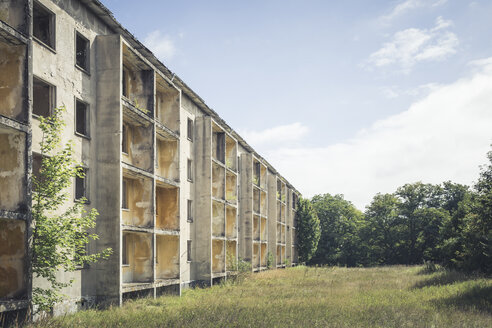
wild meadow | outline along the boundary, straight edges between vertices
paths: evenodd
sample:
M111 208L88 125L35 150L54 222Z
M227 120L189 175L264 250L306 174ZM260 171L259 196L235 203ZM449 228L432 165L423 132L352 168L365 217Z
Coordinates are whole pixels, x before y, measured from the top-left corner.
M435 327L492 327L492 278L438 269L429 270L422 266L389 266L369 268L311 267L301 266L282 270L274 270L246 276L242 282L228 282L208 288L184 290L181 297L173 296L164 296L157 299L143 299L128 301L122 307L105 310L89 310L36 323L32 327L242 327Z

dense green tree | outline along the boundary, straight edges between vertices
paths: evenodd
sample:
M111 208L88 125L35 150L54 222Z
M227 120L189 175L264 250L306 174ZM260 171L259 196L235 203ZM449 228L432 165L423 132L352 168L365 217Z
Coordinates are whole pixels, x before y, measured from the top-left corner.
M326 194L314 196L311 201L318 215L321 226L321 235L317 250L310 263L320 264L341 265L353 266L359 264L362 256L362 244L359 238L359 234L358 230L362 222L363 214L350 202L344 199L343 195L335 195Z
M377 194L373 199L371 203L366 209L364 217L364 224L360 232L360 239L363 240L366 252L366 262L371 265L384 264L392 264L399 263L403 260L400 256L398 246L402 235L401 222L398 211L400 203L397 197L392 194Z
M474 191L468 201L462 204L462 211L466 212L460 227L462 232L455 238L458 249L454 252L453 256L450 260L450 266L463 270L472 271L480 271L488 273L492 273L492 150L487 155L489 163L483 166L478 180L474 187Z
M86 246L90 239L96 239L97 235L87 232L95 226L95 220L98 213L94 208L87 212L84 208L84 199L67 208L65 206L69 196L68 189L76 176L83 178L83 172L74 159L72 144L61 145L61 137L64 124L62 118L65 108L56 108L50 117L46 118L40 117L40 127L43 133L43 137L40 146L43 157L40 172L33 177L33 202L32 213L34 225L32 247L32 271L34 276L46 279L48 283L46 287L38 286L33 289L33 303L38 311L48 311L64 297L60 292L62 288L70 286L72 281L63 283L57 280L57 272L61 270L69 272L88 262L93 262L110 254L111 248L96 254L86 254Z
M299 198L295 215L295 217L297 224L297 245L299 260L302 262L306 262L310 260L316 251L320 236L320 222L316 213L308 199Z

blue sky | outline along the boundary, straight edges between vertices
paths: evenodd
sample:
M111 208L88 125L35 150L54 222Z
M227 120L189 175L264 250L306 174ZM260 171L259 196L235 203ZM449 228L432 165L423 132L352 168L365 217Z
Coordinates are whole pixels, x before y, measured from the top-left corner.
M478 165L483 163L492 142L492 58L490 31L492 27L492 1L482 0L316 1L305 0L223 1L144 1L102 0L119 21L158 56L170 69L176 73L306 196L327 192L342 193L362 210L376 192L391 192L404 183L418 181L437 183L448 180L469 184L478 176Z

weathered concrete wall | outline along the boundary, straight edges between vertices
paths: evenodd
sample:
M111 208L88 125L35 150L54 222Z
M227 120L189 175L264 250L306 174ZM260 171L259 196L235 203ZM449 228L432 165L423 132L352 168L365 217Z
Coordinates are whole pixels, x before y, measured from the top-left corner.
M260 247L258 243L254 243L253 246L252 263L253 268L258 268L260 265Z
M194 233L195 223L187 221L187 206L184 206L189 200L193 200L192 207L192 212L195 220L197 204L195 190L196 182L187 181L187 160L190 159L195 163L195 170L197 163L195 159L195 146L198 144L196 138L196 126L194 130L195 137L193 141L187 139L187 123L189 118L195 123L196 116L201 114L196 105L186 97L181 97L180 120L180 160L180 203L184 205L180 207L180 268L181 266L180 278L183 285L189 284L190 281L198 279L196 272L192 269L192 265L187 258L187 240L193 240L193 246L196 245L195 235ZM195 256L192 249L192 258ZM197 173L193 174L196 178Z
M156 240L156 279L170 279L179 278L180 271L179 264L179 236L156 235Z
M268 254L267 248L267 244L265 243L261 243L260 249L261 257L260 263L261 267L266 267L267 265L267 252Z
M25 197L26 185L25 174L26 164L26 154L25 149L26 145L25 134L8 128L0 128L0 203L1 209L16 211L25 212L26 208L26 201Z
M6 116L23 122L27 120L27 113L24 105L26 101L25 83L26 61L26 46L20 45L15 46L0 41L0 115ZM0 2L0 17L1 15L1 6L5 2Z
M0 300L5 299L17 299L25 297L26 287L26 270L25 266L26 254L25 244L26 226L24 221L3 219L0 218Z
M180 226L179 217L179 188L166 188L156 187L156 227L161 229L174 230L179 230Z

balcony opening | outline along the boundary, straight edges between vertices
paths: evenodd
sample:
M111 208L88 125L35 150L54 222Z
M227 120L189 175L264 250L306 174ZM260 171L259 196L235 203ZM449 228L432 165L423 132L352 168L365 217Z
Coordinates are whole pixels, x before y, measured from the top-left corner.
M236 241L227 241L226 244L226 263L227 271L236 271L237 269L236 264L237 266L237 245Z
M25 236L25 222L16 220L4 219L0 219L0 301L4 300L21 299L26 298L26 269L25 265L26 259Z
M224 241L220 240L212 240L212 272L215 273L224 273L225 271L225 245Z
M23 45L13 45L0 41L0 72L3 72L0 75L0 115L24 122L27 120L26 99L27 89L25 85L26 55L26 47Z
M230 239L237 238L237 212L236 208L230 206L226 206L226 237Z
M258 241L260 240L260 217L255 215L253 217L253 240Z
M123 178L122 203L122 223L130 226L151 227L153 223L152 202L153 187L152 180L147 178L135 175L126 172L123 174L128 174Z
M235 140L234 139L227 135L226 138L225 143L226 141L225 148L225 161L226 167L234 171L236 171L237 167L237 144Z
M260 248L259 244L255 243L254 245L253 243L253 253L252 262L253 268L259 268L260 266L260 258L261 260Z
M153 269L152 234L146 233L123 232L123 253L126 254L126 260L123 256L124 264L122 269L123 283L151 282L153 277Z
M179 230L179 189L175 187L164 187L156 186L156 227L161 229L177 231Z
M225 164L225 134L222 130L221 128L214 124L213 123L212 140L212 157L219 162L223 164Z
M179 91L157 74L156 85L156 113L157 121L169 129L174 132L179 132L180 128L179 126L180 118L180 95ZM188 138L190 137L188 134Z
M221 166L216 163L212 163L212 195L214 198L223 200L225 197L224 193L225 189L225 169Z
M122 160L127 163L146 171L152 171L153 145L153 128L149 125L142 124L133 120L125 115L122 127Z
M144 61L125 44L123 46L123 60L122 83L122 92L124 97L138 110L149 116L153 116L154 99L154 72Z
M180 271L179 264L179 236L157 235L156 238L156 279L175 279L179 278Z
M224 204L221 203L216 201L212 201L212 235L216 237L224 237L225 235L225 209Z
M157 138L157 149L156 147L157 155L157 174L162 177L170 180L178 182L179 180L179 154L178 141L174 139L169 139Z
M229 202L236 204L237 202L237 177L234 173L227 172L226 175L226 200Z
M26 183L25 177L26 175L26 169L25 165L26 159L26 145L25 134L9 128L0 128L0 209L14 211L25 211L26 205L25 193Z

